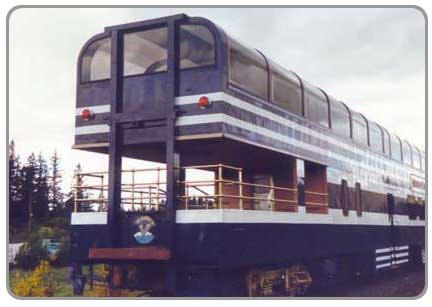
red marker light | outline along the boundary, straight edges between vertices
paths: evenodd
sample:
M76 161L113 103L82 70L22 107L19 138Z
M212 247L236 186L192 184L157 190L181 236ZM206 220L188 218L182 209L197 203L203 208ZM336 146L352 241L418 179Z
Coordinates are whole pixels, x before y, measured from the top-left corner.
M203 96L199 98L198 104L201 109L205 109L210 107L211 105L211 101L205 96Z
M87 121L93 119L94 115L94 112L89 109L85 108L87 109L83 109L81 115L82 118Z

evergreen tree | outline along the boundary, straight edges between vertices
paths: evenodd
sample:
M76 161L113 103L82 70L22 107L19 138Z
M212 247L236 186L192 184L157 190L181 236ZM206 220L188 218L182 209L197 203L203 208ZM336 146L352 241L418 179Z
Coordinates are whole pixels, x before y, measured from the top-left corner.
M32 210L35 217L40 218L44 218L48 217L49 211L49 205L48 207L49 199L48 174L48 169L46 161L41 154L39 154L36 161L35 174L35 188L32 206Z
M11 202L11 206L20 201L19 200L20 196L21 180L20 176L21 168L19 160L19 156L16 155L15 148L15 144L13 140L12 140L9 146L9 199Z
M49 190L49 207L52 213L52 215L56 215L59 211L63 209L64 205L64 195L61 189L61 178L59 166L59 158L56 150L53 155L50 159L51 165L51 172Z
M9 146L9 208L9 212L10 224L15 226L19 224L24 217L23 198L23 181L22 174L23 176L22 167L19 157L16 153L15 148L15 144L12 139Z
M23 222L28 222L29 218L32 214L32 208L34 204L35 182L36 158L33 152L27 159L27 163L22 169L22 192L21 190L22 196L22 218L21 216Z
M74 176L73 185L80 186L82 186L84 183L83 177L81 176L76 177L76 175L82 172L81 164L77 164L74 170ZM79 202L78 203L78 211L81 212L89 212L94 211L90 203L91 202L85 202L81 201ZM72 211L75 204L75 189L73 188L66 203L66 206ZM84 199L88 198L89 195L82 189L78 189L76 195L77 199Z

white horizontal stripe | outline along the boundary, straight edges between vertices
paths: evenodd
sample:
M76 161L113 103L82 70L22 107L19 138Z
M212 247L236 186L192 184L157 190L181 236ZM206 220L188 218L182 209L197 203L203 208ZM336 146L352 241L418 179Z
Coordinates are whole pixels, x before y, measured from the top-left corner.
M330 137L327 135L298 124L272 112L256 106L251 103L249 103L223 92L213 92L215 93L210 93L198 95L185 96L177 97L175 101L176 105L196 104L200 96L205 96L214 101L223 101L233 106L246 110L250 112L267 118L284 125L290 127L307 134L352 152L363 156L367 153L377 159L374 160L386 164L387 168L392 168L400 172L407 172L406 168L401 168L398 163L387 158L387 162L379 155L370 150L362 150L349 144L343 142L334 137ZM413 170L414 172L418 172L417 170Z
M399 246L395 248L397 251L401 250L405 250L409 249L409 246L407 245L405 246Z
M303 126L291 121L284 117L275 114L271 112L258 107L232 96L222 92L218 92L214 93L211 93L199 95L176 97L176 105L183 105L196 103L201 96L205 95L211 100L222 100L230 104L254 113L261 116L264 116L279 123L315 137L355 153L363 155L367 152L364 150L360 150L353 146L347 144L316 131ZM79 126L76 134L82 134L105 133L109 132L109 128L82 129ZM93 112L98 113L110 112L110 104L95 106L89 107ZM76 115L81 115L82 110L87 107L76 108ZM215 122L209 119L204 122L202 121L195 121L196 124ZM400 178L398 179L409 183L405 179L398 176L392 173L391 176ZM398 165L393 161L392 165L388 165L388 167L394 168ZM185 125L184 121L182 121L180 116L178 125ZM376 172L376 168L370 168L368 164L365 164L366 167ZM354 160L346 159L344 161L351 164ZM378 161L381 163L385 163L383 159L379 157ZM406 169L400 169L401 171L406 172ZM189 124L194 124L191 120ZM301 145L306 143L300 142ZM218 121L222 121L219 118Z
M105 105L91 106L76 108L76 116L80 116L81 115L83 110L85 109L89 109L95 113L95 114L102 113L106 113L110 112L110 105L108 104Z
M250 210L224 209L208 209L186 210L177 210L176 217L177 215L176 223L183 223L263 223L286 224L324 224L347 225L390 225L387 214L379 213L364 212L362 217L358 217L355 211L351 211L347 217L343 216L342 210L329 208L329 214L318 214L306 213L304 207L299 207L299 212L282 212L272 211ZM413 226L424 226L424 223L407 224Z
M375 267L378 269L383 267L387 267L391 266L391 263L382 263L384 264L380 264Z
M408 256L410 254L407 252L403 253L400 253L396 254L396 258L399 258Z
M178 117L176 124L176 126L181 126L201 124L207 124L217 122L223 122L236 127L254 132L297 147L303 148L310 151L319 153L329 158L334 158L351 165L354 161L343 156L317 146L312 145L281 134L273 131L227 115L222 113L218 113L216 114L209 114L185 116ZM362 166L369 171L378 173L378 169L372 167L367 164L363 164ZM406 177L401 177L395 174L391 174L391 176L400 180L408 184L409 182Z
M409 261L409 259L403 259L401 260L395 261L392 263L397 264L404 263Z
M73 212L71 216L71 225L103 225L107 224L107 212Z
M75 130L75 134L78 135L96 134L99 133L109 133L110 129L110 126L105 124L102 124L98 125L92 125L76 127Z
M390 255L386 255L384 256L380 256L376 257L376 261L388 260L392 258L392 256Z
M383 253L391 251L393 251L393 248L391 247L387 248L384 248L378 249L374 252L377 254Z
M394 161L390 161L391 165L383 160L384 159L371 151L361 150L350 144L347 144L329 136L301 125L287 119L274 113L253 105L223 92L216 92L214 93L210 93L198 95L176 97L175 102L176 105L184 105L197 103L198 99L203 95L207 96L210 100L221 100L225 102L261 116L266 117L274 121L320 139L324 141L340 147L357 154L363 155L367 153L373 154L379 158L375 160L386 164L388 168L393 168L399 171L406 172L406 169L402 168ZM93 106L76 108L76 115L80 116L83 109L87 108L91 109L94 113L103 113L110 112L110 104L104 104L106 105ZM417 170L412 170L422 177L423 174ZM83 134L100 133L102 132L91 132Z
M182 224L185 223L267 223L290 224L330 224L375 225L389 225L386 219L380 219L378 215L384 215L386 214L372 213L366 214L361 217L354 216L355 212L351 211L349 217L340 218L338 209L329 209L329 214L314 214L306 213L304 207L299 207L299 212L281 212L253 210L220 209L184 210L176 210L176 223ZM107 212L74 212L72 215L71 225L95 224L107 224ZM393 248L376 249L376 254L394 250Z

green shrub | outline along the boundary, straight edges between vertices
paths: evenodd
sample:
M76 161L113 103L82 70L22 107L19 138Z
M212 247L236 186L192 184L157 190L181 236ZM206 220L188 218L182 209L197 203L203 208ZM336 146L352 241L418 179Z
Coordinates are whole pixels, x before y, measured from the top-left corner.
M68 229L62 228L57 223L53 223L48 226L39 226L33 231L28 242L21 247L15 259L16 266L25 269L33 269L43 260L49 260L54 266L63 266L69 264L69 254L70 246L69 233ZM61 244L60 250L54 255L49 255L49 254L46 248L43 244L43 239L54 239L60 242Z
M49 258L47 250L43 248L41 242L34 242L30 241L30 242L23 245L16 256L15 260L16 266L20 267L26 270L30 270L35 268L40 262Z
M70 241L68 236L67 236L62 239L61 240L61 245L60 249L53 258L52 261L52 265L57 267L60 266L66 266L70 265Z

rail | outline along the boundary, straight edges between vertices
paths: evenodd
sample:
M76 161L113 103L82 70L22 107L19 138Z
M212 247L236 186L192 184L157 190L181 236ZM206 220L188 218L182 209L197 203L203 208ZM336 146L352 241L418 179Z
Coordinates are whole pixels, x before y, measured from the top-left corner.
M183 167L182 170L186 173L191 170L205 170L212 178L201 179L198 175L192 180L183 180L178 182L180 191L176 205L177 209L191 210L198 209L228 209L282 211L298 212L298 191L296 187L267 185L244 181L243 169L222 164L203 165ZM122 170L121 199L121 208L126 211L159 211L165 209L166 199L166 182L161 179L166 177L166 168L148 168L138 169ZM108 172L103 171L95 172L78 172L74 174L75 179L74 190L74 212L97 211L106 211L108 200ZM315 191L304 191L306 212L315 213L327 213L327 194Z

